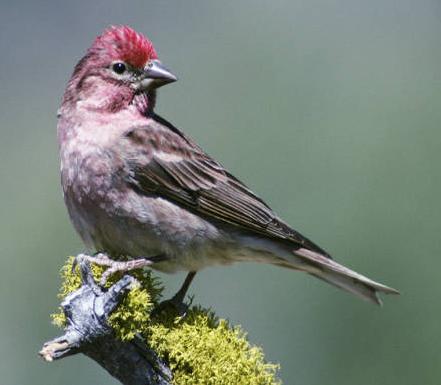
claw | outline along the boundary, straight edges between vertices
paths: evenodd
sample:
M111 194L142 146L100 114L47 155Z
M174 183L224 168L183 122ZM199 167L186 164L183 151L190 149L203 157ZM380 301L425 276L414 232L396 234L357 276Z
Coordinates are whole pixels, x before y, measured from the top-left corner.
M156 306L152 313L152 317L155 318L160 316L163 314L170 312L181 318L185 318L189 309L191 305L191 302L187 304L181 301L174 297L170 298L172 299L162 301L159 305Z
M196 274L196 271L192 271L187 274L184 282L178 292L170 299L162 302L155 308L153 312L153 316L157 316L164 312L167 307L173 306L177 315L181 317L186 317L187 311L191 305L193 301L193 295L189 298L190 300L188 304L184 303L184 300L187 293L189 287Z
M81 278L83 285L90 287L95 294L98 295L102 292L101 287L98 286L95 281L90 265L89 261L87 259L85 260L80 260L79 265Z
M72 264L71 271L72 275L74 273L76 268L80 262L81 261L86 257L87 257L86 255L81 253L74 257L73 263Z

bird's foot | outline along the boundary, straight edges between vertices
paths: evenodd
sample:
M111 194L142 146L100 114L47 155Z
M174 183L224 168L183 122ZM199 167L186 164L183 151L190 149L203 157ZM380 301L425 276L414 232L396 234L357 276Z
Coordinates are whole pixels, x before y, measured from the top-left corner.
M190 271L187 275L181 287L175 295L170 299L162 302L155 308L153 312L153 316L159 316L167 311L171 311L178 316L182 318L186 316L188 310L192 303L193 297L190 297L190 300L188 304L184 302L185 297L187 293L188 289L196 274L196 271Z
M135 259L127 261L114 261L109 265L109 268L105 270L101 277L100 281L100 285L104 285L107 281L110 276L117 272L121 272L123 273L128 272L132 270L139 269L152 265L152 261L148 259L141 258L139 259Z
M155 308L152 313L152 318L156 318L166 314L171 314L178 317L183 318L186 316L189 309L192 303L193 298L190 298L189 302L187 303L184 302L184 298L176 295L171 298L172 299L165 300L158 304Z
M95 264L101 266L110 266L114 261L109 258L106 253L97 253L92 256L82 253L77 255L74 259L72 266L72 271L74 271L77 265L79 265L82 261Z
M75 257L72 269L81 261L85 261L91 263L93 263L100 266L104 266L108 267L103 273L100 280L100 285L104 286L110 276L117 272L127 272L133 270L138 269L152 265L153 261L149 259L143 258L135 259L127 261L116 261L111 259L104 253L98 253L93 256L85 255L87 254L80 254Z

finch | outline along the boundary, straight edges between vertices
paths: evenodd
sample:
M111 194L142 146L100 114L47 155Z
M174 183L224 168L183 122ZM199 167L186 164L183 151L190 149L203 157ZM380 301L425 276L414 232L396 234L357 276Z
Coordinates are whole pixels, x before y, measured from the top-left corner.
M142 266L131 258L164 272L188 271L189 275L178 294L181 300L196 272L210 265L225 265L241 261L253 261L267 263L307 273L374 303L381 304L378 293L397 294L396 290L374 281L335 262L326 251L292 228L274 213L268 205L220 164L206 153L187 135L154 112L159 87L177 80L175 76L162 65L152 44L146 37L127 26L112 26L97 37L75 68L66 88L58 115L57 129L61 164L61 180L66 206L75 228L88 248L101 253L97 257L113 271Z

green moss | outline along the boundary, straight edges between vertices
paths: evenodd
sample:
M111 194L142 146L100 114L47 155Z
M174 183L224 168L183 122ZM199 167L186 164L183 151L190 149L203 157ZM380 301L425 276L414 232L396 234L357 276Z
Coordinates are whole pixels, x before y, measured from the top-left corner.
M165 321L153 322L149 329L149 333L145 336L152 348L168 361L174 375L175 383L181 385L207 384L218 385L244 384L249 385L267 385L280 383L276 378L277 365L266 363L261 349L250 345L243 330L239 327L231 327L227 321L216 317L213 312L199 307L192 307L183 319L170 319Z
M118 337L123 340L129 340L133 339L136 333L145 333L149 324L151 311L157 304L160 299L162 291L162 287L158 279L152 276L151 270L137 270L130 273L139 281L140 286L130 291L110 317L109 322ZM69 257L67 261L60 271L62 282L58 296L62 300L70 293L80 288L81 284L81 279L78 265L73 271L72 268L74 257ZM59 327L64 327L66 322L65 315L60 307L58 312L51 315L53 324ZM105 267L92 264L91 267L94 277L98 281L105 269ZM105 286L110 287L121 278L121 273L110 276Z
M212 311L196 306L190 308L185 317L175 317L172 307L152 319L151 312L161 299L162 288L157 278L153 277L150 271L137 270L130 273L140 282L140 286L131 291L112 314L109 321L117 336L123 340L131 340L138 333L142 334L154 350L170 364L174 378L174 385L276 385L281 384L276 375L278 365L265 362L262 350L252 345L247 341L245 332L239 327L233 327L225 320L217 318ZM81 286L78 269L72 272L73 257L70 257L61 271L63 281L59 295L61 299ZM53 324L62 327L66 324L64 316L61 310L52 316ZM99 279L104 269L93 264L92 269L95 278ZM110 286L122 277L115 273L105 286Z

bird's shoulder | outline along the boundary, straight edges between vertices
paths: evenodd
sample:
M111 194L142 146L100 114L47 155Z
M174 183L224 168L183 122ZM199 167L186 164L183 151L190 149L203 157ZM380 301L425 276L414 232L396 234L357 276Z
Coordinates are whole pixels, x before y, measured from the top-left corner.
M180 130L164 119L156 114L152 114L146 119L144 123L130 127L123 132L123 137L124 141L137 149L143 148L160 153L174 153L183 157L192 157L205 155L202 149L189 137Z

